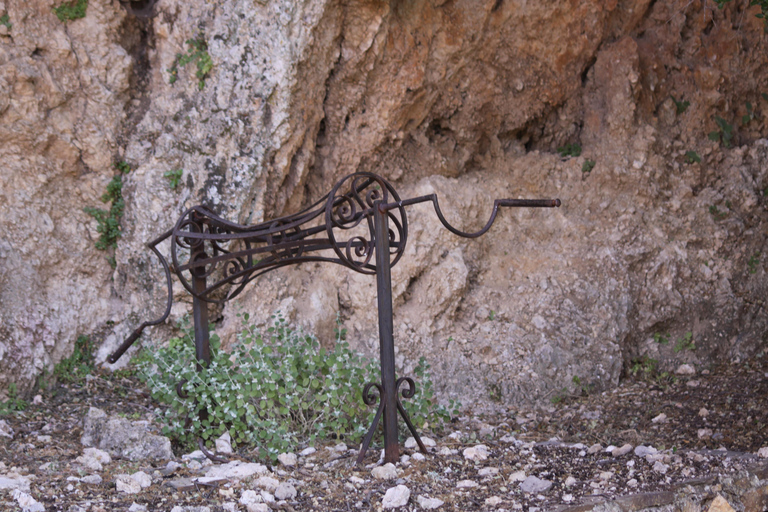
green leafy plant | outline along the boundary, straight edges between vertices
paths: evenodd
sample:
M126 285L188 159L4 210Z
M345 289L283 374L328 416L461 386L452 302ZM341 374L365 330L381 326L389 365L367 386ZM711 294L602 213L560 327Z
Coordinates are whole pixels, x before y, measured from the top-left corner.
M53 11L61 22L63 22L83 18L85 17L88 4L88 0L72 0L74 1L63 3L58 7L54 7Z
M760 263L761 253L760 251L756 251L751 257L748 261L748 272L751 274L756 274Z
M656 343L663 344L668 344L670 335L668 333L666 334L658 333L654 333L653 338Z
M488 316L488 320L492 321L495 319L496 315L495 311L493 310L491 310Z
M688 163L700 163L702 160L700 156L696 151L694 151L690 150L685 153L685 158Z
M728 215L728 213L723 211L720 211L716 205L711 205L708 210L715 220L718 221L725 219Z
M563 157L577 157L581 155L582 149L580 145L576 143L572 144L567 144L564 146L557 148L557 152Z
M675 104L676 108L677 114L681 114L685 112L690 105L690 101L679 101L673 96L671 96L671 98Z
M95 242L95 247L100 250L106 250L117 246L117 241L121 236L121 227L120 223L124 210L125 204L122 195L122 173L128 172L123 169L130 171L130 166L124 162L120 162L115 165L121 172L113 177L107 186L107 191L100 197L103 203L111 203L109 210L91 207L84 208L84 212L96 219L97 223L97 231L100 235L99 239Z
M131 171L131 167L129 163L125 161L119 161L114 164L114 166L119 172L123 174L127 174Z
M234 444L253 447L261 458L275 460L279 453L294 450L300 443L312 443L317 439L342 439L351 444L359 443L366 431L374 411L363 403L361 391L367 382L378 380L378 364L353 353L339 335L330 349L322 348L315 337L287 326L284 318L277 316L265 339L248 323L249 317L246 313L243 317L243 328L230 352L221 349L218 335L210 335L211 364L196 372L192 330L186 325L182 326L182 336L171 339L167 347L145 349L143 359L138 365L140 376L149 387L154 398L167 406L167 410L158 412L164 424L163 433L188 446L199 437L210 440L228 431ZM431 404L432 386L425 362L415 371L424 375L415 397L409 401L414 422L422 423L442 412ZM179 383L187 398L178 397L175 385Z
M423 355L419 360L418 364L414 370L416 389L416 393L412 399L402 401L403 405L411 419L414 425L421 426L425 428L431 423L450 421L452 416L457 416L461 405L460 403L450 398L448 407L438 405L434 395L432 378L430 372L431 367L427 362L426 358Z
M178 169L165 172L163 176L169 180L169 186L174 190L176 190L181 180L183 173L183 169Z
M7 400L3 401L0 401L0 416L5 416L17 412L25 410L28 406L28 403L24 400L18 397L18 391L15 383L10 383L8 387Z
M654 377L657 371L658 365L658 361L645 355L641 357L633 359L629 370L630 374L636 377L648 379Z
M54 368L53 374L56 380L69 383L74 383L82 381L88 375L94 372L95 368L93 353L94 348L87 336L81 335L76 339L74 349L72 355L67 358L61 360Z
M7 13L1 16L0 17L0 25L2 25L6 26L9 30L12 28L12 24L10 23L10 19L8 14Z
M747 113L743 116L742 117L742 124L745 125L752 121L755 117L754 109L752 104L750 103L752 102L747 101L745 107L746 107L746 111Z
M587 173L591 172L596 164L595 160L586 159L583 164L581 169L583 173Z
M732 125L728 123L725 119L719 116L715 116L715 121L718 127L718 129L709 133L708 138L713 141L722 143L726 148L730 148L734 134Z
M674 352L678 353L685 350L695 350L696 348L692 333L691 331L685 333L683 337L677 340L674 348Z
M213 67L213 62L211 57L207 50L207 44L201 36L195 39L190 39L185 42L189 47L186 54L178 53L171 68L167 69L170 74L169 83L174 84L178 78L178 70L195 61L197 67L196 76L199 80L198 87L201 91L204 88L206 79Z

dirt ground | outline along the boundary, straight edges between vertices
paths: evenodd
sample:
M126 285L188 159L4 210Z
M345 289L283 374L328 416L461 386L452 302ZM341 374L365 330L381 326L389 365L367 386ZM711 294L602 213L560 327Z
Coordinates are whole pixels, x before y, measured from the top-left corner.
M445 502L436 510L560 510L601 500L678 488L681 482L701 481L713 475L737 474L748 463L768 464L754 454L768 443L768 357L764 356L741 364L723 364L690 376L640 377L641 373L623 380L617 389L603 393L553 397L552 403L538 409L501 409L496 414L476 415L470 409L441 431L423 433L437 442L422 461L419 456L397 465L397 480L381 481L371 477L371 468L376 465L379 450L369 450L364 467L353 466L357 451L333 449L335 442L299 459L297 467L272 467L276 478L296 486L297 497L271 506L288 510L380 510L385 491L399 483L408 487L412 498L402 510L421 510L418 499L432 496ZM201 471L184 465L173 471L165 471L165 465L115 459L103 468L100 484L86 484L78 480L88 473L73 460L84 452L80 440L83 416L91 406L132 419L151 419L156 406L138 380L130 377L98 373L81 385L59 386L43 394L43 402L3 418L13 430L13 438L0 437L0 473L30 476L30 494L48 510L66 512L128 510L135 502L149 510L170 510L177 506L208 506L210 511L247 510L238 502L244 490L254 488L249 481L188 488L169 485L186 477L195 477ZM142 470L152 476L153 484L136 495L116 490L115 475ZM521 479L532 475L553 483L545 492L525 493L520 488ZM657 448L656 461L631 451L619 457L605 450L626 445ZM481 444L488 448L487 460L467 459L464 449ZM9 490L1 490L0 509L21 510ZM253 460L246 451L234 458ZM403 453L412 456L415 451L403 448Z

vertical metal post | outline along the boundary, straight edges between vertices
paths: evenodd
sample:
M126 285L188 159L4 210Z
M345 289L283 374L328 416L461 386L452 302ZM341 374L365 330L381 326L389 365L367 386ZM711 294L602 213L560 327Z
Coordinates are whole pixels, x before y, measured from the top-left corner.
M202 369L203 365L207 367L211 360L209 341L208 324L208 316L207 303L193 296L193 315L197 368L198 372ZM205 267L192 268L192 274L193 288L196 294L202 293L206 288ZM201 243L201 247L197 248L193 247L192 253L190 257L191 261L199 261L207 258Z
M397 394L395 374L395 361L393 331L393 314L392 305L390 251L388 218L387 211L383 209L384 203L380 201L374 203L373 211L374 223L377 290L381 371L381 381L384 392L381 398L384 403L383 419L385 452L385 462L396 463L399 458L397 419Z

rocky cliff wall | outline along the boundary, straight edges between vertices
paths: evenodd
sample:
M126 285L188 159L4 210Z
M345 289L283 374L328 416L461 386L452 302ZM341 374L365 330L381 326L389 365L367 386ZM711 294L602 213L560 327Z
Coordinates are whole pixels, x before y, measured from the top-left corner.
M30 389L33 377L68 353L78 333L103 338L102 359L131 329L163 308L160 267L142 245L173 224L182 209L202 201L227 218L248 224L293 211L324 194L341 175L372 170L392 181L402 196L437 192L449 221L468 229L484 225L494 197L561 197L560 210L504 212L488 236L468 241L449 234L426 206L410 210L411 239L405 256L393 271L398 366L407 374L422 354L431 362L441 396L509 403L544 400L563 389L612 387L632 359L646 355L669 365L687 360L704 366L722 358L743 358L765 348L766 158L768 154L766 38L758 8L734 1L721 10L712 2L659 2L391 1L283 1L157 2L150 17L137 17L116 2L90 0L85 18L61 22L44 1L0 5L12 26L0 33L0 153L4 158L2 194L2 380ZM305 265L265 275L236 301L213 313L226 340L238 329L237 311L248 311L262 324L277 310L329 338L338 315L354 347L376 354L375 282L368 277L321 265ZM123 177L125 208L114 272L94 245L96 224L82 209L96 205L119 160L134 168ZM196 62L180 65L204 48L212 65L202 80L195 76ZM578 143L582 155L562 157L556 148ZM689 331L697 350L673 350ZM176 320L190 309L177 287ZM165 174L182 169L175 189ZM670 344L654 342L654 334L669 334ZM162 340L169 329L157 328L149 335Z

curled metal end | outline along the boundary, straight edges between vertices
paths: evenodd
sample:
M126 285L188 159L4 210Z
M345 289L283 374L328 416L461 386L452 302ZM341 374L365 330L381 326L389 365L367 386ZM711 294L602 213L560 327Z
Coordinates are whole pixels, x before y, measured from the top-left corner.
M176 391L178 396L183 399L185 399L189 397L188 393L183 389L183 386L188 382L187 379L182 379L181 381L177 383L176 387Z
M412 398L414 395L416 390L415 383L413 379L409 377L400 377L396 382L396 389L399 389L400 385L404 382L408 384L408 388L404 389L400 392L403 398Z
M204 441L200 436L198 439L198 447L203 454L209 459L214 462L224 463L228 463L229 460L218 456L211 452L205 447Z
M561 205L561 200L558 198L554 200L553 203L555 207L560 207Z
M379 383L370 382L365 386L363 391L362 398L365 404L369 406L374 405L380 398L384 396L384 391L383 386ZM378 394L372 392L372 388L375 387L378 392Z

